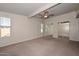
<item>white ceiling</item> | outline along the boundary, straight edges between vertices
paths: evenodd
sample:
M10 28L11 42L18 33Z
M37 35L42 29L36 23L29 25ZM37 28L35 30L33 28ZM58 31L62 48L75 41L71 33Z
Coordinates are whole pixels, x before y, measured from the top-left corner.
M54 14L55 16L59 15L69 12L79 9L79 3L62 3L58 5L49 9L50 15L51 13Z
M49 14L53 14L55 16L59 15L73 11L79 9L79 3L63 3L59 4L55 6L48 9L49 13ZM42 17L38 14L38 15L35 16L38 18ZM53 16L52 15L52 17L53 17Z
M33 14L34 12L35 14L40 12L42 10L43 11L45 9L55 5L54 3L49 4L51 3L0 3L0 11L8 12L22 15L28 16ZM54 14L55 16L69 12L74 10L79 9L79 3L62 3L58 5L56 5L56 6L49 9L49 14Z
M27 16L30 15L35 12L40 8L50 3L0 3L0 11L3 11L12 13L19 14Z

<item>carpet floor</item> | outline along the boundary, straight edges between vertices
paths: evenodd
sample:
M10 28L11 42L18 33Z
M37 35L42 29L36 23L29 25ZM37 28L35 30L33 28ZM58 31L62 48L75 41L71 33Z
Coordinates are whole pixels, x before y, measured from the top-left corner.
M65 39L67 38L59 39L55 39L51 37L42 37L44 38L40 38L32 40L31 40L24 42L12 45L4 47L1 47L0 50L0 54L3 55L16 56L79 56L79 42L72 41L68 40Z

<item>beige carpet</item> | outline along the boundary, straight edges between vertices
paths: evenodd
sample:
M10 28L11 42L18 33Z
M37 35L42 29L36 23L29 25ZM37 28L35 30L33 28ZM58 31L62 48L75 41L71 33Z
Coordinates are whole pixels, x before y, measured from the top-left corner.
M70 41L65 39L66 38L60 39L55 39L51 37L43 37L45 38L41 38L28 41L17 44L11 45L6 47L0 48L0 53L4 53L2 55L8 54L9 55L25 56L76 56L74 55L78 56L79 54L79 42Z

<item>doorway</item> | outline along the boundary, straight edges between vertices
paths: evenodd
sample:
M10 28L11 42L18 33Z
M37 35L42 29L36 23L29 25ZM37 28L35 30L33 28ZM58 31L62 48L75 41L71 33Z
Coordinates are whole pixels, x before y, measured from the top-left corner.
M69 21L66 21L62 22L58 22L58 38L63 39L69 39L69 25L70 25Z

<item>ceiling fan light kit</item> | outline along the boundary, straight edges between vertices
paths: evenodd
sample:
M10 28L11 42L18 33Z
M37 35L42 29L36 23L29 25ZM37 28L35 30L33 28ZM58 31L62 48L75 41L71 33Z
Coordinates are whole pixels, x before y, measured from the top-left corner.
M46 10L42 12L38 15L42 17L40 18L46 19L50 17L51 16L53 16L53 14L50 14L49 11Z

